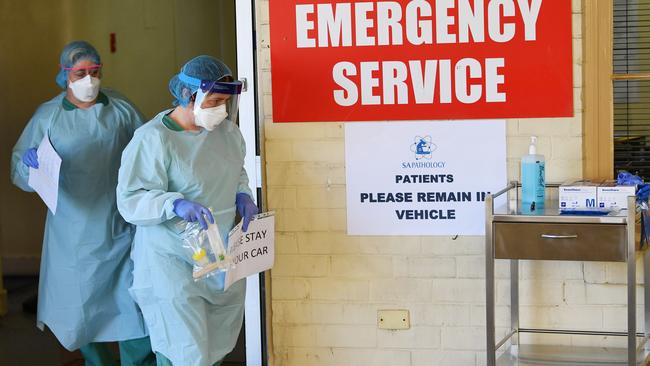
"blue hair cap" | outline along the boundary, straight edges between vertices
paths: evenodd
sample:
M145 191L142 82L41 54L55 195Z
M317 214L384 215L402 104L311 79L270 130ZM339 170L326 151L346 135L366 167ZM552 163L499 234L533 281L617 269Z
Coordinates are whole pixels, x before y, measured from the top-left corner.
M56 83L63 89L67 89L68 71L64 68L72 68L78 62L82 60L89 60L97 64L101 64L101 60L99 55L95 48L90 43L83 41L73 41L64 47L60 57L60 69L56 77Z
M189 104L191 97L200 87L200 83L188 82L189 79L203 80L218 81L227 76L232 77L232 73L229 67L220 60L210 56L204 55L193 58L182 66L180 73L171 78L169 85L169 89L175 100L174 105L178 105L185 107ZM184 75L183 81L179 76Z

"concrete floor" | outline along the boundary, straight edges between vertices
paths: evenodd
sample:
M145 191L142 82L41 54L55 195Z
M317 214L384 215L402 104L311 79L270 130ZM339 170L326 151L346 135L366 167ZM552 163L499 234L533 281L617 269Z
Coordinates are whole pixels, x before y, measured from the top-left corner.
M32 277L10 277L5 279L5 286L8 292L9 311L7 315L0 318L0 365L36 365L40 366L83 365L82 360L75 362L75 355L62 348L54 336L48 331L42 332L36 326L36 319L35 314L29 314L22 311L22 302L37 293L37 280Z
M8 292L9 308L8 314L0 319L0 365L57 366L83 366L83 361L79 352L70 352L61 347L52 333L47 330L43 332L36 327L36 316L23 311L22 305L24 301L37 294L38 285L36 277L4 277L4 285ZM238 355L242 353L236 349L222 366L244 366L243 358Z

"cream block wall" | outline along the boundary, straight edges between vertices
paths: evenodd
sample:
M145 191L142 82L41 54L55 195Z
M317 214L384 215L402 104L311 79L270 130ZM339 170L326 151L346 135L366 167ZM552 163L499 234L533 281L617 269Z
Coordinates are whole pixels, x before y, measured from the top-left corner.
M275 124L272 120L268 0L258 0L257 5L257 24L261 73L260 88L263 105L268 207L277 212L276 263L271 275L272 327L274 365L383 365L388 366L485 365L485 318L484 237L354 237L346 234L344 136L342 123ZM524 262L521 269L521 323L531 327L573 327L581 329L623 330L625 326L625 267L615 264L568 262ZM573 0L574 99L576 115L572 118L540 119L512 119L507 122L508 179L519 179L519 158L527 152L530 134L539 135L539 151L547 157L547 181L557 182L580 177L582 170L582 30L581 0ZM501 335L509 325L509 271L504 262L497 265L497 328ZM410 310L412 328L404 331L386 331L377 329L377 309L401 308ZM538 337L529 340L545 343L621 345L619 340L565 336ZM644 321L639 311L639 326Z
M11 151L24 126L38 105L58 93L58 88L54 82L61 48L64 43L65 25L62 20L67 17L59 6L53 6L51 1L45 0L24 1L4 0L0 3L0 66L3 70L0 74L0 109L3 115L3 132L0 136L0 222L0 255L17 259L21 267L25 262L21 259L40 255L43 235L42 227L45 217L46 209L37 195L23 192L13 186L9 176ZM3 269L6 270L12 266L5 261ZM39 264L35 262L31 269L36 270Z

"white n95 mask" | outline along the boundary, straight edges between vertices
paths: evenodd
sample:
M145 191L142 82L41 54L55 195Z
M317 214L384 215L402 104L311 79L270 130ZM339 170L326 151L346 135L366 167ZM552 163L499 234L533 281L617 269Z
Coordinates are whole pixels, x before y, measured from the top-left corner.
M225 103L221 105L216 107L209 108L205 108L195 107L193 111L195 119L195 125L203 128L209 131L213 130L219 125L227 118L228 114Z
M100 86L100 79L95 77L91 77L90 75L86 75L85 77L76 81L69 83L69 87L75 97L79 100L83 102L90 102L96 99L98 95Z

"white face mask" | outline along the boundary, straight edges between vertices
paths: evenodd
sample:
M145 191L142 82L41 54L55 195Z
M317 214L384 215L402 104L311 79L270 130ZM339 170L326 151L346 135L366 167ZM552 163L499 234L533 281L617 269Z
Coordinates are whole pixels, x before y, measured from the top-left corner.
M75 97L79 100L83 102L89 102L94 101L97 97L99 92L100 84L100 79L86 75L86 77L73 82L69 82L69 87Z
M209 131L213 130L227 118L228 114L225 103L221 105L216 107L203 109L195 106L194 111L193 109L195 120L195 125L203 128Z

